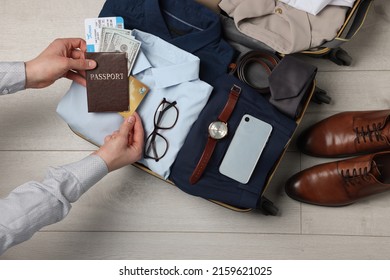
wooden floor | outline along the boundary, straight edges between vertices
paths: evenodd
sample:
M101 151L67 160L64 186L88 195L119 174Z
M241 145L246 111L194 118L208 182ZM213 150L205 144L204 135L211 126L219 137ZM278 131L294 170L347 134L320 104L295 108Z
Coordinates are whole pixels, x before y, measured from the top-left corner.
M34 235L32 239L8 250L0 259L388 259L390 255L390 192L370 198L346 207L334 208L317 207L299 203L286 196L283 189L284 182L292 175L300 170L325 161L300 154L296 149L294 139L266 195L280 208L279 216L265 216L258 212L240 213L225 209L205 200L185 194L178 189L131 166L109 174L81 198L63 221L46 228ZM57 104L70 85L69 81L62 79L49 88L40 90L29 90L0 98L0 196L4 197L17 186L29 180L41 180L48 166L64 164L81 159L96 148L73 134L55 111ZM327 91L332 98L331 105L311 104L298 131L328 116L341 111L389 109L390 102L390 2L386 0L375 0L365 24L358 35L344 47L354 59L352 67L341 67L327 61L311 59L305 59L319 67L318 85ZM84 18L97 16L104 0L85 0L81 1L63 0L16 0L0 0L0 17L2 21L0 32L0 61L28 60L34 57L56 37L84 37Z

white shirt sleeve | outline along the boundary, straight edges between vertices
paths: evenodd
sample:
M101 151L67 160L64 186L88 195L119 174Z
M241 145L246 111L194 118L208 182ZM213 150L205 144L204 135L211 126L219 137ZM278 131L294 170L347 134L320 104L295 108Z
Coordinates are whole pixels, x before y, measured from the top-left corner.
M278 0L285 3L297 9L304 11L313 15L316 15L327 6L329 5L344 6L352 7L355 1L356 0Z
M76 201L92 186L105 176L109 172L105 163L98 155L90 155L80 161L63 166L50 168L42 182L30 181L18 187L9 194L6 198L0 199L0 255L10 247L22 242L32 237L32 235L43 227L57 222L61 220L67 215L71 208L71 203Z
M0 62L0 95L10 94L25 89L26 75L25 70L25 66L24 62Z

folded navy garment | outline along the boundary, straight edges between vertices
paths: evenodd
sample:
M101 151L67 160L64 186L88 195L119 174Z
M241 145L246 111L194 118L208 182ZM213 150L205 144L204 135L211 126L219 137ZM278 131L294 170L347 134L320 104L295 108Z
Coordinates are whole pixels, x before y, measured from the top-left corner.
M220 77L215 81L214 90L207 104L192 127L171 169L170 179L174 182L177 187L190 194L226 203L234 206L248 208L256 208L269 176L282 154L296 127L296 122L279 111L262 95L232 75L225 75ZM220 173L219 167L241 119L247 113L272 125L272 132L248 183L242 184ZM228 122L229 134L224 138L219 140L204 173L197 183L192 185L189 180L205 147L208 136L208 127L211 122L215 121L225 105L230 91L233 85L241 86L241 93L233 112Z
M138 29L153 34L170 43L199 57L200 61L200 79L213 85L213 81L220 75L227 73L229 65L233 61L234 52L233 48L222 38L221 24L219 16L204 6L192 0L107 0L98 17L123 16L126 29Z

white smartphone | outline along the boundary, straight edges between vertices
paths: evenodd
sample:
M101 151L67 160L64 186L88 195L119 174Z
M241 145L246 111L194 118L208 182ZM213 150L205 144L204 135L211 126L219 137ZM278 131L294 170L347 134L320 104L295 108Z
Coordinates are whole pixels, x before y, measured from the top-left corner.
M241 183L247 184L255 168L264 148L266 145L273 128L270 124L248 114L245 114L242 118L233 137L219 168L220 173Z

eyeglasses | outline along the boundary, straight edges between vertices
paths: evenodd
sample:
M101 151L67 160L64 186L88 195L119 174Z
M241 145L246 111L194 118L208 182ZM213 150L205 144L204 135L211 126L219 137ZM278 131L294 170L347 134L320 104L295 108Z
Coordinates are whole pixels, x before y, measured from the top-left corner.
M167 139L163 135L158 132L158 130L165 130L170 129L174 127L178 119L179 112L176 106L177 102L169 102L164 98L159 105L156 110L154 116L154 130L149 135L146 140L144 151L144 158L149 158L153 159L157 162L166 155L169 145Z

